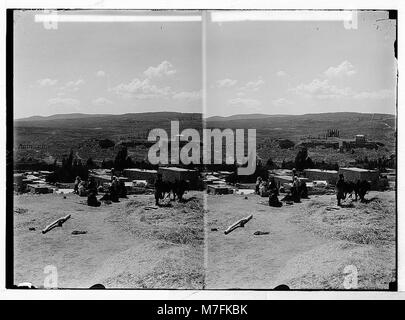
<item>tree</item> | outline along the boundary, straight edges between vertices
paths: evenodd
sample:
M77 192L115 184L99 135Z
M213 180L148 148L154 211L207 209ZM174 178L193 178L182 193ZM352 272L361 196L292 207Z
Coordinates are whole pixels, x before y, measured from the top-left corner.
M132 166L132 161L128 156L128 154L127 147L123 146L118 152L114 160L114 168L118 170L121 170L128 167Z
M115 144L115 142L111 140L107 139L101 139L103 140L99 140L99 146L104 149L113 147Z
M285 139L279 141L279 147L282 149L288 149L294 147L295 144L291 140Z
M266 163L266 168L271 169L273 169L277 167L273 160L271 159L273 158L269 158Z
M306 147L302 147L298 152L295 159L295 168L300 171L304 170L306 166L306 161L308 156L308 152Z
M95 168L97 167L92 158L90 156L86 162L86 166L89 168Z
M65 163L65 167L68 169L70 169L72 167L73 161L73 149L71 149L68 157Z

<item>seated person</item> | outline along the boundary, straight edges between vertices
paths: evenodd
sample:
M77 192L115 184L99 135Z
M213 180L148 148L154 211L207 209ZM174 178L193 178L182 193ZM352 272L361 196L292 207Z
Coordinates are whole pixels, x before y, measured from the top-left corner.
M79 196L86 196L87 194L86 186L84 181L81 181L79 184L78 188L78 192Z
M269 206L276 207L281 207L282 205L278 198L279 193L277 185L275 182L274 178L271 178L269 186Z
M299 185L300 190L300 194L301 198L307 199L309 198L308 195L308 190L306 184L306 182L304 181L300 181L300 187Z
M87 198L87 205L90 206L95 207L99 207L101 204L101 202L97 200L97 198L95 192L91 191L93 192L90 192Z

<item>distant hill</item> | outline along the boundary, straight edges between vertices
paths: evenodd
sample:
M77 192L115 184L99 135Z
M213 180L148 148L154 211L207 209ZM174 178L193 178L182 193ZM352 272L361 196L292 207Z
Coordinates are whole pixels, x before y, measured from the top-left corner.
M146 112L144 113L130 113L114 115L115 114L88 114L80 113L58 114L47 116L33 116L14 120L17 121L38 121L61 120L81 119L98 118L107 118L116 120L133 118L139 120L152 120L158 118L163 118L167 117L169 118L178 117L183 118L188 116L186 115L199 115L196 113L164 112ZM374 115L378 118L384 117L385 118L395 118L395 115L389 114L355 113L357 112L336 112L332 113L320 113L297 115L286 115L278 114L274 115L266 114L239 114L228 116L212 116L204 119L208 122L221 121L232 121L239 120L243 121L269 118L300 119L313 119L322 120L343 119L354 116L359 117ZM198 114L200 115L202 118L202 114Z
M75 119L87 118L96 117L109 116L105 114L90 114L76 113L72 113L70 114L58 114L47 116L33 116L24 118L16 119L16 121L39 121L54 120Z
M68 114L59 114L45 117L41 116L36 116L20 119L14 121L15 126L32 127L67 128L89 128L100 127L113 129L114 131L119 130L128 129L135 124L142 126L146 125L149 126L159 127L159 123L167 124L167 122L172 120L187 121L197 121L202 124L202 115L198 113L161 112L147 112L145 113L129 113L116 115L108 114L82 114L78 113Z
M206 118L206 121L222 121L239 120L256 119L260 119L270 117L275 117L281 116L283 115L278 115L258 114L236 114L238 115L224 116L214 116Z
M45 117L31 117L14 121L14 127L16 158L46 158L50 156L60 159L72 149L84 159L91 157L96 160L113 159L117 151L115 147L106 149L100 147L99 141L103 139L112 140L118 148L120 144L137 139L146 139L151 129L162 128L170 135L171 121L178 120L180 124L180 130L191 128L201 131L205 126L209 128L256 129L257 145L259 155L264 159L272 158L280 162L284 159L294 159L297 150L282 150L278 148L278 140L287 139L297 144L310 137L323 137L328 129L339 129L341 138L353 139L356 134L365 134L368 140L381 142L386 146L377 151L367 153L370 159L383 155L388 156L395 151L396 139L396 115L388 114L356 113L352 112L325 113L297 115L269 115L261 114L239 115L227 117L210 117L204 121L201 113L156 112L130 113L118 115L103 115L77 114L56 115ZM364 155L358 151L353 154L340 154L327 149L314 151L318 160L333 161L337 156L348 160ZM129 149L129 153L134 160L144 160L149 149L144 146L137 146ZM19 145L33 145L34 148L19 148Z
M232 121L239 120L246 121L250 120L274 118L294 119L294 118L302 120L305 119L316 119L320 120L323 119L327 120L340 119L344 119L353 116L358 116L360 117L373 115L379 118L382 116L389 118L395 118L395 115L391 114L376 114L368 113L346 112L334 112L330 113L311 113L299 115L288 115L278 114L274 115L266 114L240 114L228 116L214 116L204 119L208 122L221 121Z

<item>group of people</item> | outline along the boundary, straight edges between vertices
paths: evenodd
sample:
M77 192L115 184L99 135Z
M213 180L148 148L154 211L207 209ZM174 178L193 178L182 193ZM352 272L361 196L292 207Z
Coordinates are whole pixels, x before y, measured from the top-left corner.
M115 202L119 202L119 198L127 198L127 192L124 181L119 179L115 176L113 176L111 181L111 185L109 186L107 191L100 200L107 201Z
M77 194L82 197L87 196L87 206L99 207L102 203L97 199L98 191L98 186L93 176L86 181L81 179L78 175L75 180L73 193ZM109 186L107 191L100 200L106 201L117 202L119 201L119 198L127 198L127 193L124 181L120 180L115 176L113 176L111 181L111 185Z
M341 201L345 199L348 194L355 193L355 201L359 197L362 202L365 202L365 195L371 188L370 183L366 181L348 182L344 180L344 175L340 173L336 186L337 205L341 207ZM258 176L256 183L256 194L269 197L269 205L273 207L281 207L282 205L278 198L279 194L279 187L275 181L274 177L272 177L267 181ZM306 183L302 178L300 180L293 169L293 177L292 186L282 201L291 201L298 204L303 198L308 198L308 191Z
M94 178L93 177L89 177L88 181L82 180L80 176L77 176L75 180L73 193L77 194L82 197L87 196L87 203L89 206L93 206L97 207L101 205L101 202L97 200L97 195L98 191L97 188L97 184Z
M96 191L97 193L97 185L93 177L89 177L88 181L82 180L80 176L77 176L75 180L73 193L77 194L80 196L86 196L92 191Z
M77 176L74 185L74 193L80 196L87 196L87 206L99 207L101 205L101 201L110 202L119 202L119 198L127 198L127 190L124 181L119 179L116 176L112 176L111 183L108 187L108 189L98 201L97 197L99 188L94 178L90 177L87 181L82 180L81 177ZM161 173L157 177L155 181L155 201L156 205L160 205L158 200L162 200L166 194L173 194L175 200L177 196L179 201L183 201L183 196L189 186L189 182L182 180L173 182L163 181Z
M279 187L276 182L274 177L270 177L269 181L265 180L258 176L256 183L256 193L262 196L269 196L269 205L273 207L281 207L282 205L278 198L279 194ZM281 200L286 201L292 201L296 203L300 202L302 198L308 198L308 191L306 183L303 179L299 179L294 170L293 171L293 178L292 185L289 191L286 196Z
M272 177L267 181L260 177L258 177L256 183L256 185L255 192L263 197L269 196L269 205L273 207L281 207L282 205L278 198L279 193L279 189L277 184L275 181L274 177Z

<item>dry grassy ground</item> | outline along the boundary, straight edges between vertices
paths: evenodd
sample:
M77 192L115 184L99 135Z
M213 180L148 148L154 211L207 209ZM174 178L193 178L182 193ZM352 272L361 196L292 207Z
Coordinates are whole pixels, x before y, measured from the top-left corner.
M266 199L252 194L246 200L244 196L229 195L225 196L209 196L207 217L208 223L208 265L206 275L206 287L220 289L236 288L251 289L270 289L280 284L286 284L295 289L344 289L345 267L352 265L358 269L358 289L388 289L389 282L395 280L395 192L372 192L367 196L371 201L366 204L347 200L344 208L337 208L334 195L319 195L295 205L285 205L281 208L266 207ZM223 233L227 226L249 214L253 214L253 218L244 228L240 228L227 235ZM270 232L265 235L254 235L255 231Z
M184 205L174 202L168 207L147 210L145 207L154 205L153 195L142 195L132 196L121 202L94 208L85 205L85 199L72 194L66 195L66 199L57 194L39 195L25 194L14 197L14 215L15 283L28 281L37 286L43 285L45 276L44 267L51 264L57 267L58 277L58 286L62 288L87 288L96 283L102 283L108 288L172 288L201 289L203 285L203 218L201 194L188 193L186 197L190 200ZM41 234L41 229L54 220L68 214L72 216L61 228L56 228L45 234ZM86 234L72 235L73 230L87 231ZM34 232L28 229L35 228Z
M108 288L156 288L219 289L239 288L246 289L270 289L280 284L286 284L295 289L344 289L345 267L352 265L358 269L358 288L363 289L387 289L389 282L395 280L395 193L391 192L372 192L368 195L369 203L354 202L346 200L343 208L337 208L334 195L316 195L297 204L274 208L268 206L265 199L255 195L244 196L232 195L206 195L207 207L205 219L207 236L204 243L204 223L203 194L199 192L188 192L186 204L172 202L170 206L147 210L154 205L153 195L138 195L114 204L93 208L85 206L85 199L72 194L64 196L55 194L43 195L24 194L14 196L14 213L15 283L28 281L39 287L44 283L44 266L52 265L57 267L59 288L87 288L96 283L102 283ZM252 213L254 218L243 228L239 228L227 235L223 231L235 221ZM41 229L54 220L68 214L72 216L61 228L56 228L45 234L41 234ZM72 235L73 230L87 231L86 234ZM263 235L253 235L257 231L269 232Z

